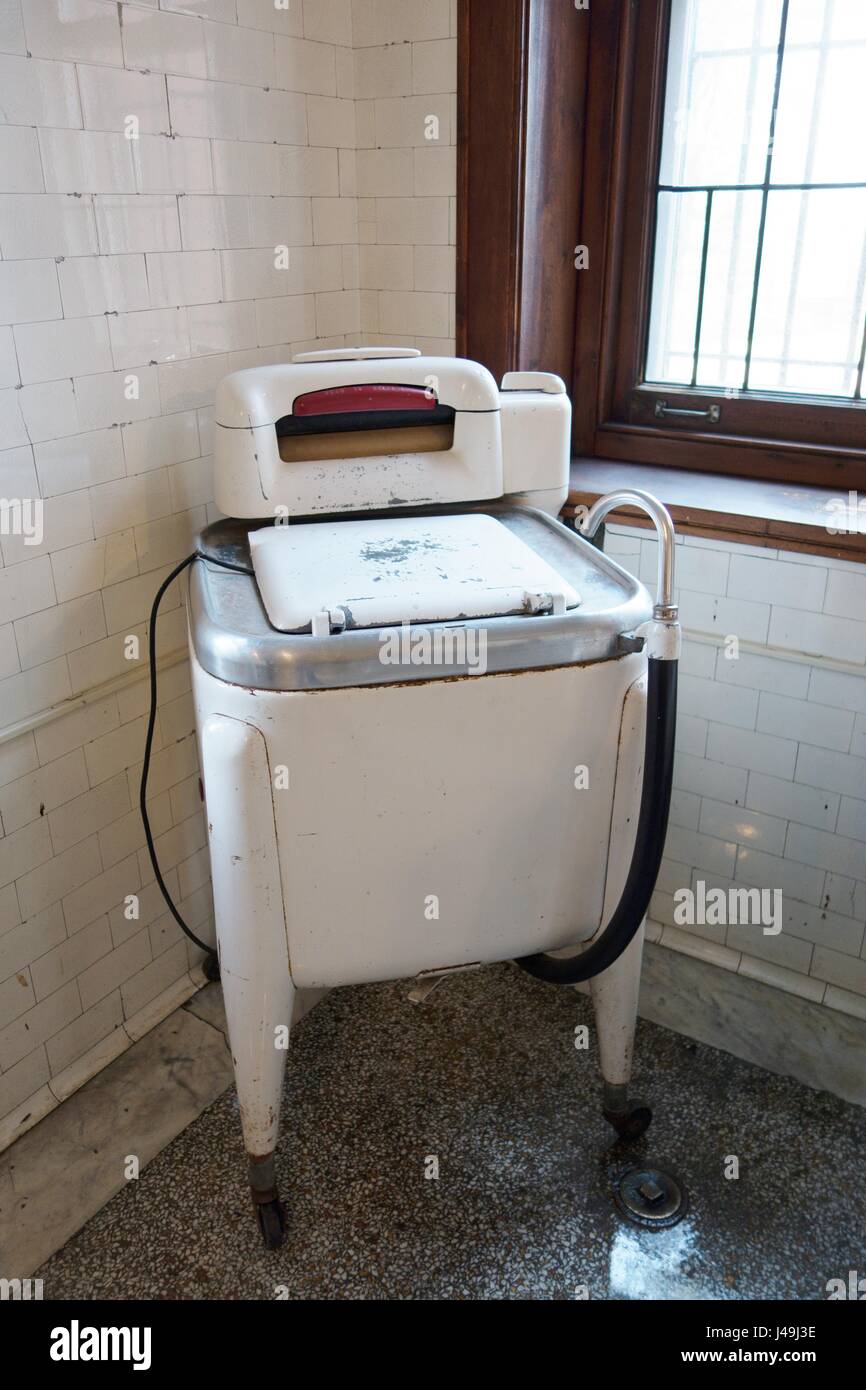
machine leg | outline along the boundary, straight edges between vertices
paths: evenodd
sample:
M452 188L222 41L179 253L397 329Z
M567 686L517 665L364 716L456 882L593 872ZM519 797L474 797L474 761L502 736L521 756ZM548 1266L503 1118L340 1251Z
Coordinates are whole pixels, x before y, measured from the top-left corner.
M276 1147L286 1059L296 991L290 973L267 753L261 732L249 725L220 715L207 718L202 729L203 763L206 769L206 795L220 971L253 1204L265 1246L276 1249L284 1240L285 1216L276 1186L274 1156Z
M603 1112L621 1139L628 1141L638 1138L648 1129L653 1113L643 1102L629 1099L628 1088L631 1075L644 931L643 924L626 950L612 966L590 981L597 1028L604 1093Z

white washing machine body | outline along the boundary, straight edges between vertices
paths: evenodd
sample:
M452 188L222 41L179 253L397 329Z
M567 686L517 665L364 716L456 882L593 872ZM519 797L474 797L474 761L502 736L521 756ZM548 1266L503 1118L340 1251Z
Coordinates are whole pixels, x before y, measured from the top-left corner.
M570 411L561 381L538 375L505 378L501 392L483 368L456 360L382 354L379 348L234 374L217 397L217 502L234 517L206 530L190 575L189 612L193 684L207 812L219 954L254 1199L261 1215L274 1201L273 1161L285 1051L296 991L434 974L585 944L599 933L622 891L634 840L642 777L647 659L642 634L654 608L644 587L555 517L567 492ZM630 1067L641 945L641 933L597 989L605 1081L623 1090Z

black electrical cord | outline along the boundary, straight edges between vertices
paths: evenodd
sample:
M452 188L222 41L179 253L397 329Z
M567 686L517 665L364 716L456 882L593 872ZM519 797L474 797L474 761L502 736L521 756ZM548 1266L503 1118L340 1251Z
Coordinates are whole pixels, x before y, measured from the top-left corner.
M156 593L151 610L148 641L149 659L150 706L140 784L140 811L149 855L159 889L175 920L186 936L209 957L214 979L218 974L217 956L213 948L198 938L181 916L168 890L159 865L146 804L148 778L157 710L157 698L156 631L159 608L164 594L177 577L198 559L232 571L252 575L251 569L196 551L184 559L164 580Z
M518 959L515 963L536 978L556 984L571 984L589 980L611 966L629 945L645 916L659 871L667 830L672 784L677 697L678 661L650 658L648 662L647 703L644 774L635 843L629 872L617 908L598 940L577 956L563 958L541 953Z

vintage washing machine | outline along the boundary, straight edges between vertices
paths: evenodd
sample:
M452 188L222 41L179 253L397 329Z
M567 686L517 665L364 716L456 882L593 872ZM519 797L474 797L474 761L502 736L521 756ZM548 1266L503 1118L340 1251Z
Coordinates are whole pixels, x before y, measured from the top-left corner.
M592 978L607 1117L625 1137L643 1132L651 1113L627 1099L642 946L642 921L660 862L670 794L679 627L672 602L674 539L669 514L647 493L619 493L600 500L583 522L590 536L611 508L628 502L649 512L661 538L658 600L595 547L556 520L568 487L570 404L561 379L541 373L510 373L499 388L486 368L466 360L425 357L410 349L367 348L308 354L286 364L234 372L217 389L215 426L216 501L227 519L204 531L190 572L189 619L194 692L210 846L220 967L253 1200L266 1245L280 1245L285 1229L273 1166L287 1044L296 991L405 977L417 979L513 958L538 977L564 983Z

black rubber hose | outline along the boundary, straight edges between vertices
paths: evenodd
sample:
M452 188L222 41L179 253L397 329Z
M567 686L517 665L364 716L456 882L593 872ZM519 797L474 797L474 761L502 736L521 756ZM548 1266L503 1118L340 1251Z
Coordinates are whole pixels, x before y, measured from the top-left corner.
M589 980L611 966L626 949L644 919L659 871L667 832L672 783L676 719L678 662L651 658L648 662L647 704L644 773L636 836L630 869L618 904L608 924L597 940L579 955L563 958L541 953L517 959L516 964L538 979L557 984L572 984Z
M159 608L165 592L181 573L198 560L203 560L225 569L249 575L254 572L248 568L195 551L176 566L160 585L151 608L149 631L149 667L150 705L139 791L140 812L145 834L146 844L158 887L174 919L182 931L196 946L207 954L206 971L210 970L210 978L218 979L218 963L215 948L202 941L184 921L169 892L160 869L147 809L147 790L158 701L156 650L156 637Z

